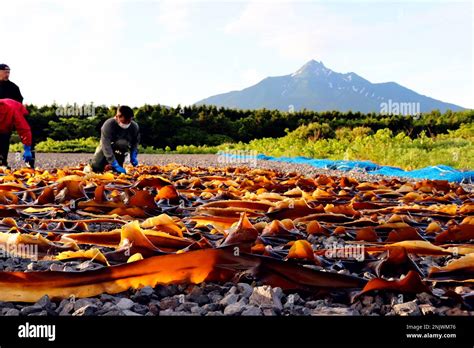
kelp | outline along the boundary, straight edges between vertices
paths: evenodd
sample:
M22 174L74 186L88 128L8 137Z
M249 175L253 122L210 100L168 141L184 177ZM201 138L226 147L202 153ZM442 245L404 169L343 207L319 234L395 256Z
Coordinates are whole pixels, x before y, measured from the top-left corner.
M431 268L427 279L445 282L474 282L474 253L470 253L458 259L452 261L443 267L435 267Z
M408 293L431 292L432 287L456 283L471 284L474 278L474 196L458 184L426 180L415 183L387 180L379 182L360 182L353 178L319 175L309 178L296 173L282 173L265 169L187 167L176 164L163 166L141 166L125 175L82 173L82 166L51 171L27 169L0 172L0 246L13 257L34 257L60 262L83 260L100 264L98 269L75 272L64 271L0 272L0 301L34 302L46 294L52 298L87 297L164 284L238 281L243 277L250 277L262 283L280 287L285 290L299 290L317 293L355 289L360 295L377 291ZM419 266L424 257L436 258L441 266L431 268L428 274ZM359 277L328 270L336 264L361 272ZM361 275L366 270L372 270L377 278L368 279ZM329 237L337 237L338 244L323 243Z
M357 297L375 291L389 291L399 293L403 293L414 294L426 292L431 293L429 286L423 282L419 274L414 271L410 271L404 278L397 280L392 280L392 281L380 278L375 278L370 280L364 287L361 292L357 294Z
M155 286L159 284L190 283L196 284L206 281L215 281L224 282L230 280L238 273L245 271L260 275L268 284L286 289L307 288L358 288L366 282L362 279L338 274L330 274L306 269L295 264L290 265L282 261L245 254L236 257L231 247L215 249L205 249L183 253L155 256L116 266L110 266L91 271L69 273L52 271L48 272L0 272L0 298L5 301L35 302L45 294L49 295L51 299L73 297L89 297L98 295L105 292L113 294L124 291L130 288L139 288L145 286Z

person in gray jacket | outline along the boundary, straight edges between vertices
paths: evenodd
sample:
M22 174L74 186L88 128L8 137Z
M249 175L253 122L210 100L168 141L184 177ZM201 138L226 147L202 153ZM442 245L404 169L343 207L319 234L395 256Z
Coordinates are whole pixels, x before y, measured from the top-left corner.
M116 116L105 121L101 129L101 136L100 143L96 150L93 158L91 161L91 167L94 172L102 172L106 169L111 167L115 172L122 173L126 173L123 165L127 153L130 153L130 162L135 168L138 164L138 146L140 139L139 126L133 119L133 110L127 106L120 106L117 111Z

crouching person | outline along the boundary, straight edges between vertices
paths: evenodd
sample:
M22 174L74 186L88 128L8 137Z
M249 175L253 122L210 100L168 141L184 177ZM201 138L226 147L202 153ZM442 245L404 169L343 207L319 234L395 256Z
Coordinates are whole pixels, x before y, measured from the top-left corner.
M124 166L124 161L127 153L130 153L130 162L135 168L138 164L138 146L140 139L139 126L133 119L133 110L127 106L120 106L115 117L106 120L101 129L101 134L100 143L96 150L93 158L91 161L91 167L94 172L102 172L109 168L119 173L126 173Z
M32 144L32 136L30 127L24 116L28 114L28 112L22 104L12 99L0 99L0 166L8 167L8 155L10 143L10 139L13 129L16 129L20 137L24 149L23 160L33 166L32 162L33 158L31 146Z

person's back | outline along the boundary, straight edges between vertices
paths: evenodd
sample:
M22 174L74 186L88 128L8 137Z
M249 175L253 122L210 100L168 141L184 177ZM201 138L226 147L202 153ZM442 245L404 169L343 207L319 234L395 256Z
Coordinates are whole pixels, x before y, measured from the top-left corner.
M18 132L21 141L24 145L24 150L25 150L23 158L26 162L30 162L32 159L31 147L32 143L32 138L30 126L24 117L28 112L22 104L12 99L0 99L0 165L7 166L8 154L9 150L11 134L14 128Z

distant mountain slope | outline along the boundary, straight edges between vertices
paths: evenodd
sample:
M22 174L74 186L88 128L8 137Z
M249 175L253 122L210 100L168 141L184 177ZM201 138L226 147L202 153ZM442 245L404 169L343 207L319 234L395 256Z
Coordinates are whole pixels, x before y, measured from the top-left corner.
M267 77L255 85L241 90L215 95L197 102L197 105L205 104L243 109L258 109L263 108L287 111L291 108L298 110L305 108L311 110L322 111L329 110L371 112L378 112L410 114L438 109L443 112L449 109L455 111L465 109L460 106L443 102L417 93L394 82L380 83L372 83L353 72L344 74L333 71L325 67L323 63L311 60L293 74L274 77Z

